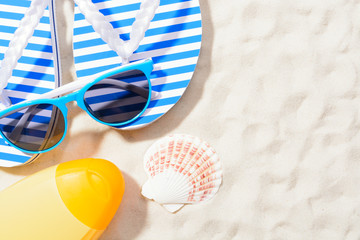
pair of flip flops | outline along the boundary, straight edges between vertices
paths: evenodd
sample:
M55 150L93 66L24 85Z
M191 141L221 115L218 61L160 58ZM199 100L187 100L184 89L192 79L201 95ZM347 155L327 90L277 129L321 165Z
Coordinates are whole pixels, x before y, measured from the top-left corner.
M148 108L142 116L128 125L121 127L127 129L136 128L148 125L159 118L172 108L184 93L192 77L198 59L201 43L202 29L200 8L198 0L161 0L155 15L138 48L129 59L130 62L151 57L154 63L154 69L150 76L154 91L162 93L156 98L152 100ZM4 91L13 104L37 95L48 92L61 85L59 48L56 27L56 22L51 10L47 7L34 32L15 67ZM79 6L75 5L73 40L74 62L78 81L84 78L94 77L121 65L122 59L104 40L93 28L97 28L91 24L91 15L85 17L81 12ZM141 0L86 0L93 3L97 9L112 26L114 33L118 35L125 41L130 38L130 30L141 4ZM0 60L4 60L4 54L9 47L10 42L31 4L30 0L0 0ZM0 167L12 167L33 161L38 155L24 153L12 147L0 137ZM50 8L54 7L54 0L42 0L50 3Z

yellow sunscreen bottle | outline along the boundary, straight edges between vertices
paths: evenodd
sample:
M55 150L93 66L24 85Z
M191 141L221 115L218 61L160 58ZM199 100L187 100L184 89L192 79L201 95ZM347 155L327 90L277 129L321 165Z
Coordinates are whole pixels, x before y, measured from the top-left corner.
M107 227L115 214L120 204L124 191L125 186L123 177L119 169L112 163L108 161L100 159L82 159L59 164L41 171L23 179L0 193L0 239L9 240L81 240L97 239Z

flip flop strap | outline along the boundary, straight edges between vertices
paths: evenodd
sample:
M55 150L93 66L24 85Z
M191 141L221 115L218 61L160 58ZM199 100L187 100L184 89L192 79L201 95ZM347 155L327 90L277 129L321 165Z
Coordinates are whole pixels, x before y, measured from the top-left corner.
M74 0L77 5L79 9L85 17L88 22L92 25L94 29L108 45L111 49L117 53L123 60L123 64L128 63L128 59L139 46L140 43L144 37L146 32L149 27L150 23L153 18L161 0L144 0L141 2L140 9L137 13L130 33L130 39L126 42L121 39L112 26L106 19L104 15L100 13L98 8L93 4L91 0Z
M123 63L128 63L128 59L138 47L146 32L152 20L161 0L143 0L137 13L130 34L130 38L128 42L123 41L115 31L112 26L100 12L97 7L93 4L91 0L74 0L87 20L93 27L94 29L109 46L113 50L123 59ZM48 4L48 0L32 0L30 6L27 10L12 38L1 62L0 69L0 98L1 104L7 107L11 105L11 102L3 90L7 85L8 81L12 75L13 69L16 67L17 63L35 30L40 21Z
M13 70L16 66L19 59L22 55L24 50L27 45L30 38L32 37L35 30L40 21L40 18L43 16L45 9L48 5L48 0L32 0L30 7L26 11L24 16L20 22L19 26L15 32L12 38L1 62L0 69L0 93L1 103L6 107L12 104L9 99L5 94L4 89L7 85L8 81L12 75Z

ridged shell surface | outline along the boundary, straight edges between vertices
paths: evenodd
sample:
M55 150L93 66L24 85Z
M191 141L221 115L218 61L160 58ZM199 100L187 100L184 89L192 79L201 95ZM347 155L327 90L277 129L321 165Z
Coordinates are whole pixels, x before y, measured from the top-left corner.
M199 138L188 135L180 134L175 134L163 138L154 143L147 151L144 158L144 164L145 170L149 178L142 188L142 195L161 204L169 211L174 212L181 208L184 204L193 203L198 203L212 198L218 190L222 180L222 167L218 156L213 148L207 143Z

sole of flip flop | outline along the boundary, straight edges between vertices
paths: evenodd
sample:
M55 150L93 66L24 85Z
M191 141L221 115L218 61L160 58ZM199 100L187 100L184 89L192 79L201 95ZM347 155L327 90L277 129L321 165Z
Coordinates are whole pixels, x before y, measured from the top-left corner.
M61 78L57 59L58 55L56 54L58 47L56 43L56 37L52 37L51 24L56 24L49 15L49 8L47 8L36 29L16 66L5 90L13 104L17 103L34 96L48 92L61 85ZM13 35L31 2L27 0L0 0L0 60L2 60L5 52ZM9 145L4 139L0 137L0 167L13 167L29 163L37 158L40 154L31 154L25 153ZM52 0L49 7L52 7ZM52 56L56 56L55 60Z
M152 58L155 67L151 75L152 89L161 93L159 98L152 100L143 115L129 124L119 127L123 129L133 129L143 127L157 120L172 108L179 100L188 86L195 70L200 51L202 35L202 27L201 14L198 0L161 0L160 5L139 47L129 60L134 61L148 58ZM74 31L74 54L75 66L78 79L94 77L121 65L121 58L113 51L107 45L94 30L77 8L75 8ZM112 25L123 40L128 40L131 26L140 7L141 0L92 0L99 10Z

